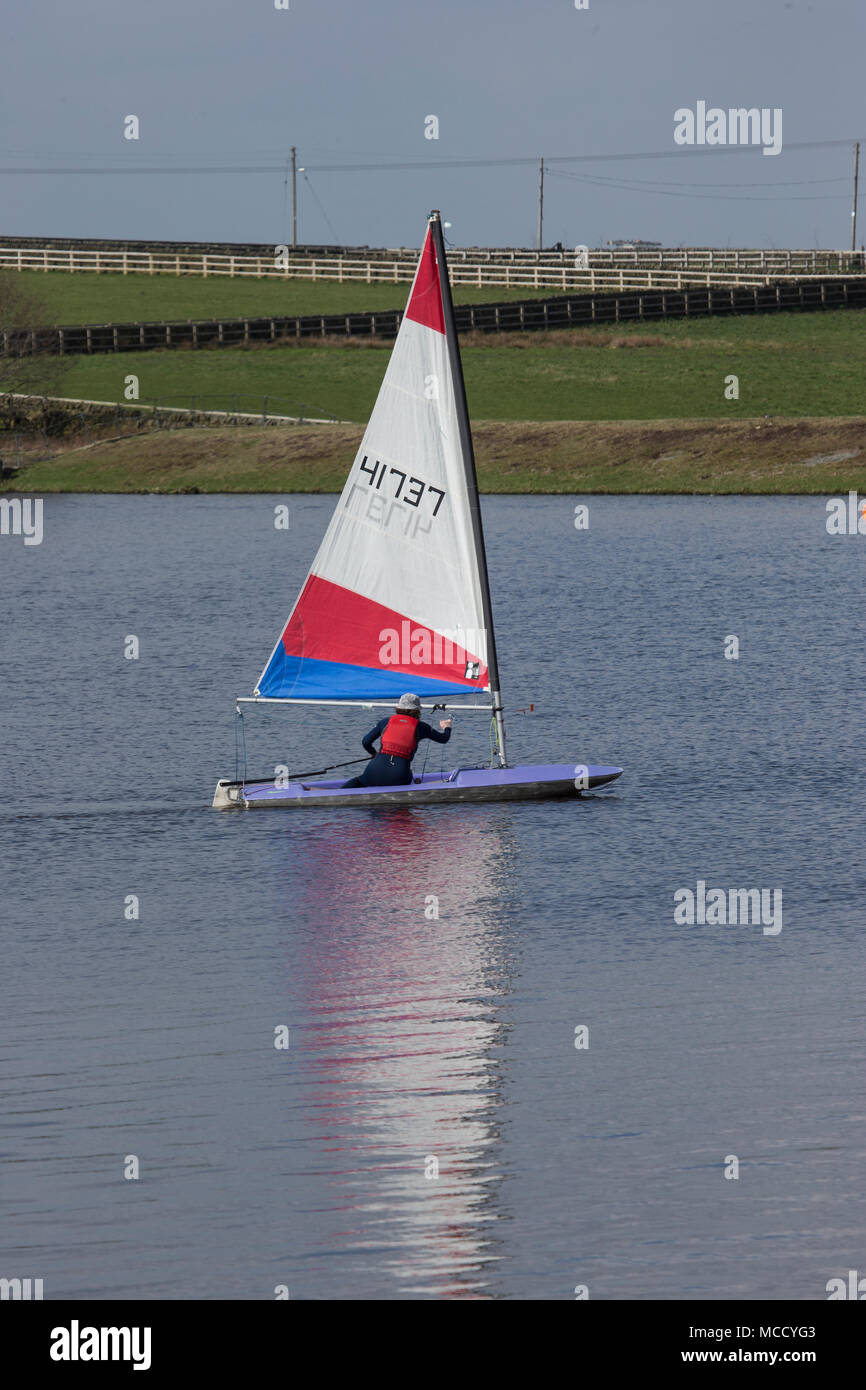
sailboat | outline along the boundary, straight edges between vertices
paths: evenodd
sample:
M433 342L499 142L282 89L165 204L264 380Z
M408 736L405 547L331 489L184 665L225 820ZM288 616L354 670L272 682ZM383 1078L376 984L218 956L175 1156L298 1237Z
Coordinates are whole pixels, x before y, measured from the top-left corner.
M391 711L406 690L419 694L423 709L487 711L491 718L491 763L418 774L405 786L345 788L344 781L299 774L254 781L244 776L219 780L213 802L215 810L425 804L573 797L615 780L623 769L576 762L509 766L477 477L440 214L431 214L405 312L379 394L345 487L301 591L251 696L239 698L236 709L246 704L348 706Z

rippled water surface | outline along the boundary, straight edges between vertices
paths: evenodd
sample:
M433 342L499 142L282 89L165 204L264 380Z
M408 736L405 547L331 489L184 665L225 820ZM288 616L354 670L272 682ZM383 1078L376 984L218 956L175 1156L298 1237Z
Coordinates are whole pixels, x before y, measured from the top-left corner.
M46 1297L271 1299L280 1284L296 1299L569 1298L584 1284L593 1298L824 1298L826 1280L866 1263L864 1172L863 537L828 537L823 499L591 498L589 531L573 528L574 499L487 498L484 510L506 704L538 711L509 718L512 761L616 762L627 770L614 787L583 802L223 815L208 810L216 778L234 769L233 696L251 691L315 551L334 499L295 497L288 533L273 528L275 497L46 498L43 545L1 538L3 743L1 1275L43 1277ZM307 769L354 756L369 714L254 710L246 718L250 770ZM676 924L673 894L697 883L782 890L783 928ZM483 757L487 728L469 713L458 718L448 760ZM140 638L140 660L123 659L129 634ZM739 637L739 661L724 659L727 636ZM138 1156L140 1179L123 1179L128 1155Z

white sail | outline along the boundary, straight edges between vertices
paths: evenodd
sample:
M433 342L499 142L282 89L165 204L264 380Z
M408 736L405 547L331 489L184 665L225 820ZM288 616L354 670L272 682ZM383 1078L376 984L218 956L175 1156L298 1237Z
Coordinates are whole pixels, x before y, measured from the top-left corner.
M474 471L465 456L468 431L461 437L454 352L449 352L439 259L432 227L428 229L406 309L371 419L335 511L296 604L256 688L256 694L271 698L352 699L397 696L408 688L426 696L489 689L488 638L484 615L485 572L480 527L473 524Z

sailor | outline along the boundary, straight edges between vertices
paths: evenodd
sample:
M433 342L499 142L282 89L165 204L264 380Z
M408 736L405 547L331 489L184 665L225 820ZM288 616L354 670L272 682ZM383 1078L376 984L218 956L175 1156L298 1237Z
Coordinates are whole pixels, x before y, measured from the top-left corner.
M408 785L412 780L411 761L421 740L428 739L441 744L447 743L451 736L451 720L439 720L441 733L421 720L421 700L416 694L406 693L399 698L394 715L380 720L361 742L372 759L362 774L345 783L344 788L371 786ZM375 739L381 738L380 752L375 751Z

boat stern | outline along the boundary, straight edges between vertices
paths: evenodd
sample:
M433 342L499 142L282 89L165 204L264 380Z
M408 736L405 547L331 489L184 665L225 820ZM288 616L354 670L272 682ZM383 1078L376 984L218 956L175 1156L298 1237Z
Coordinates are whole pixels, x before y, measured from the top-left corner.
M232 782L227 779L221 779L217 784L212 804L212 809L221 810L244 809L245 803L242 784Z

